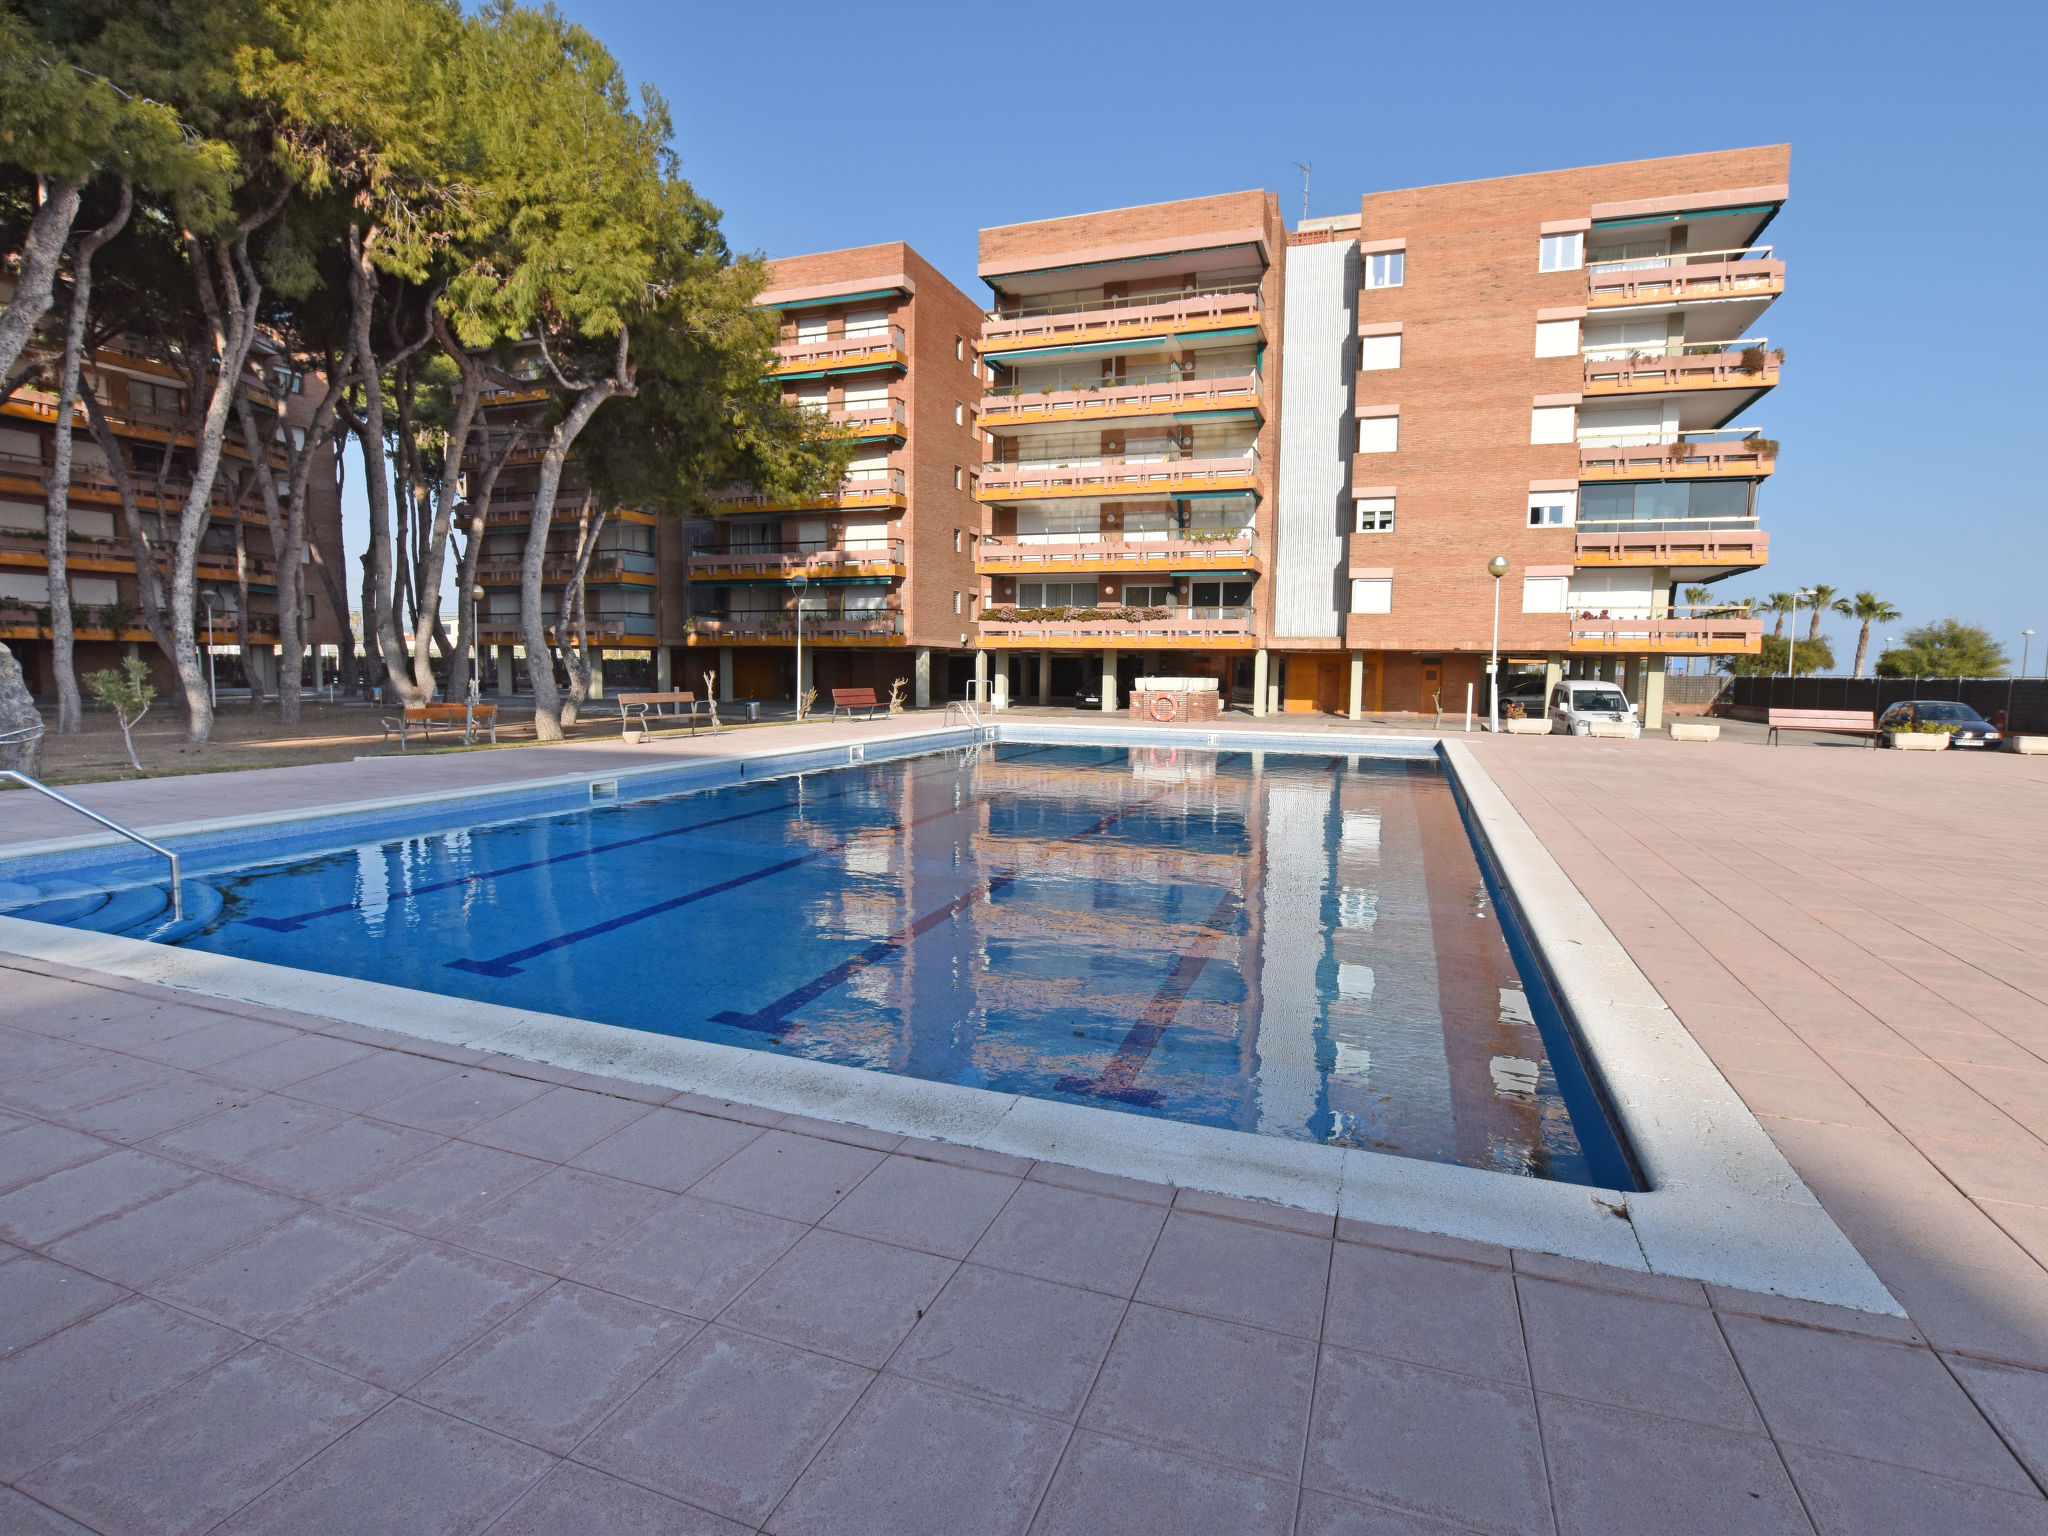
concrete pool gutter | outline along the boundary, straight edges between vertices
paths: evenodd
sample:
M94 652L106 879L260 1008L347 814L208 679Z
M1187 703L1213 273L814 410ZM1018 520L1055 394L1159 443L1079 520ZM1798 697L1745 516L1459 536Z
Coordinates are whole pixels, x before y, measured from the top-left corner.
M589 799L656 776L684 790L992 741L1435 759L1443 761L1514 900L1526 932L1649 1188L1631 1193L1179 1122L841 1066L0 916L0 951L138 982L834 1121L1349 1218L1896 1316L1905 1314L1464 742L1440 736L1166 730L1022 720L810 743L789 749L552 776L542 780L140 830L181 840L313 825L331 818L529 802L538 791ZM99 835L21 845L0 855L0 877L26 859L40 865L119 840Z

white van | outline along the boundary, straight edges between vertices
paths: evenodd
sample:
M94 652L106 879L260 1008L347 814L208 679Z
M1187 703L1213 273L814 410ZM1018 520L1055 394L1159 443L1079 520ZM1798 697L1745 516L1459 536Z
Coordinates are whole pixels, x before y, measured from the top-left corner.
M1590 735L1595 721L1625 726L1630 737L1641 736L1641 724L1634 707L1615 683L1596 679L1567 679L1559 682L1551 695L1549 714L1552 734Z

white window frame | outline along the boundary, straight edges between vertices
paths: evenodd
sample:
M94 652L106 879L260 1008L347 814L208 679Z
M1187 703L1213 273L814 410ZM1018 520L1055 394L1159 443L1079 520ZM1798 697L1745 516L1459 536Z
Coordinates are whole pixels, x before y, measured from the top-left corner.
M1358 423L1357 453L1387 453L1399 451L1400 415L1395 414L1361 417Z
M1576 440L1576 406L1532 406L1530 444L1535 445L1569 444Z
M1539 239L1539 272L1572 271L1582 269L1584 262L1584 231L1541 235Z
M1532 528L1574 527L1576 523L1577 493L1573 491L1531 492L1528 496L1528 526Z
M1405 249L1367 253L1362 259L1364 274L1364 286L1369 289L1397 288L1405 285Z
M1567 611L1569 578L1565 576L1524 576L1522 612L1526 614L1560 614Z
M1387 334L1360 337L1359 371L1382 371L1397 370L1401 367L1403 337L1399 331Z
M806 345L813 344L827 340L829 333L829 320L822 316L800 316L796 319L796 339L799 344Z
M1396 499L1390 496L1354 499L1354 531L1362 533L1377 533L1394 531Z
M1578 356L1581 350L1581 322L1576 319L1539 321L1536 325L1535 349L1534 356L1540 358Z
M1350 612L1358 614L1389 614L1392 610L1392 577L1369 577L1365 578L1352 578Z

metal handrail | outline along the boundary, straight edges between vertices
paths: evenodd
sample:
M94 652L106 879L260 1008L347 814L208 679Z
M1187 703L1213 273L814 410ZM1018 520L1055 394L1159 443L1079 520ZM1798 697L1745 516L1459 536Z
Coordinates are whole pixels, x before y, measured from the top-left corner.
M957 700L950 700L946 703L943 719L949 725L956 710L960 712L966 724L979 732L983 723L973 705L969 702Z
M171 873L171 892L174 920L182 921L181 866L178 854L127 827L80 804L38 780L16 770L0 770L0 779L11 779L56 801L123 836L163 856L169 861Z

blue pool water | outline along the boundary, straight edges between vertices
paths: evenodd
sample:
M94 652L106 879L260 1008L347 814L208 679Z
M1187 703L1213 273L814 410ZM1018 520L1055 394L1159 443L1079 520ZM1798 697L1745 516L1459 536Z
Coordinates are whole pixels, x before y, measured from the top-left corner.
M510 820L370 837L356 846L266 861L249 852L188 882L186 922L170 924L160 886L84 890L11 907L11 915L152 937L190 948L917 1077L1567 1181L1625 1187L1632 1181L1562 1023L1469 838L1452 786L1436 761L1007 742Z

